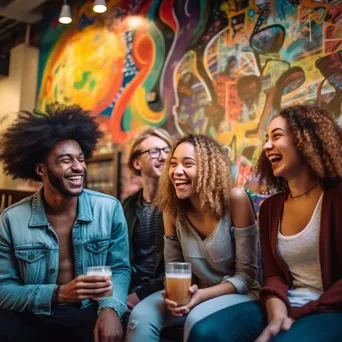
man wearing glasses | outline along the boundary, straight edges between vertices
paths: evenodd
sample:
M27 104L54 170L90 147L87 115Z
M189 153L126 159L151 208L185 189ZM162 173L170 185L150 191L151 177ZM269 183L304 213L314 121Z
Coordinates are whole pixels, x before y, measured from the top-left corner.
M135 174L141 176L142 180L143 188L127 198L123 204L124 212L127 220L130 246L131 272L131 282L127 305L130 312L138 302L153 293L164 288L163 280L164 278L163 238L164 232L163 219L162 215L157 208L152 206L152 202L156 196L158 188L158 181L162 172L172 144L171 137L165 130L158 128L152 128L145 131L137 137L133 144L129 155L128 166Z

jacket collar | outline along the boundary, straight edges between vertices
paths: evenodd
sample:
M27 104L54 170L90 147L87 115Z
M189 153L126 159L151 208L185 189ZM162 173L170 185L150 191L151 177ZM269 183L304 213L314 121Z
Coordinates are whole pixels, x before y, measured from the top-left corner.
M38 192L33 195L31 205L31 215L29 223L29 227L41 227L48 226L48 220L45 209L43 197L43 186ZM85 189L78 197L78 204L77 208L78 211L76 221L84 221L89 222L93 220L93 214L91 206L89 197Z
M139 190L138 194L137 203L136 201L137 206L139 209L143 209L144 207L144 201L145 203L143 196L143 188Z

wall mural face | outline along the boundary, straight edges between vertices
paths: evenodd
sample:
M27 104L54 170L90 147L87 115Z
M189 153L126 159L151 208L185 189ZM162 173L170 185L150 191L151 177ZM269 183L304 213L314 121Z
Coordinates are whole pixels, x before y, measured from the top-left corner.
M57 24L57 17L50 21L42 34L38 107L43 110L47 103L56 101L68 104L76 103L94 112L111 141L122 145L148 125L162 126L172 134L191 132L210 134L228 148L237 185L253 187L251 170L259 152L268 123L282 107L300 103L318 104L332 112L342 126L341 104L342 100L342 0L314 0L155 0L111 0L107 3L108 11L100 16L92 11L92 0L73 8L73 23L65 28Z

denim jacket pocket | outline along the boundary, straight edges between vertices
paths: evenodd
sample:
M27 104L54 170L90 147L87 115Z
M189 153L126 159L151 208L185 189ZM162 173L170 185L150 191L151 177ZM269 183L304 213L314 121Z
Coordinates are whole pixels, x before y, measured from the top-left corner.
M24 284L39 284L44 282L45 271L46 267L47 257L47 250L40 247L39 248L17 249L14 250L14 253L17 259L18 263L19 271L21 279L24 281Z
M109 240L102 240L100 241L96 241L88 242L86 245L87 252L88 256L88 266L101 266L106 265L107 253L107 252L109 245Z

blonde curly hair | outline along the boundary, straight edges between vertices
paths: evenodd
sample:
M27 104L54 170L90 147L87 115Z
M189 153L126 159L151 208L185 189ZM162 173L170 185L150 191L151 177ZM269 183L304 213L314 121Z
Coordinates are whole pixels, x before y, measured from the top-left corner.
M294 135L296 145L298 150L302 155L320 184L326 185L342 179L342 131L336 122L332 114L323 109L313 106L296 105L282 110L278 115L285 119ZM256 165L256 170L259 180L259 185L265 185L269 190L284 191L288 191L288 186L287 182L283 177L274 177L271 164L266 156L265 151L262 151Z
M170 161L177 147L181 144L187 142L194 145L197 164L197 173L198 177L196 191L199 197L201 207L205 212L218 218L222 217L229 209L229 197L232 186L232 180L228 155L224 150L212 137L199 134L197 135L189 135L179 138L174 144L165 165L164 171L159 180L159 190L154 204L158 205L160 210L169 212L172 216L183 215L190 206L190 202L188 199L182 200L177 197L174 187L169 177Z

